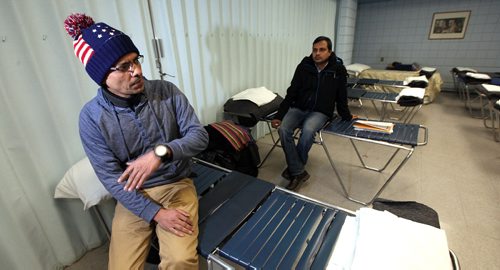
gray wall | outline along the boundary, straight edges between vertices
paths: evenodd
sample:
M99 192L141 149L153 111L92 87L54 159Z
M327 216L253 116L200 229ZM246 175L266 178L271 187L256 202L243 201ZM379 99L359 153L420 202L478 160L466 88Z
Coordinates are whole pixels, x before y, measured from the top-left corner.
M366 64L374 68L385 68L390 62L397 61L406 64L416 62L423 66L436 67L442 75L444 81L443 90L452 89L452 79L449 71L454 67L459 66L475 68L480 71L500 71L500 0L482 0L478 1L468 0L441 1L425 0L359 0L358 5L353 57L353 62ZM448 40L428 40L432 18L434 12L444 12L463 11L470 9L471 13L464 39Z

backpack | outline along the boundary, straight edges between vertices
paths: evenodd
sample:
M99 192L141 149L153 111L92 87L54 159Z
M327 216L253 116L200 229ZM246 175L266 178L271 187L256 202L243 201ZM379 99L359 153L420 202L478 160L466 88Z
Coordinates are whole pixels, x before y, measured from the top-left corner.
M258 151L258 147L248 130L230 121L223 121L210 124L204 127L209 135L209 143L207 148L197 156L198 158L225 168L241 172L252 176L257 177L258 173L258 166L260 163L260 156Z

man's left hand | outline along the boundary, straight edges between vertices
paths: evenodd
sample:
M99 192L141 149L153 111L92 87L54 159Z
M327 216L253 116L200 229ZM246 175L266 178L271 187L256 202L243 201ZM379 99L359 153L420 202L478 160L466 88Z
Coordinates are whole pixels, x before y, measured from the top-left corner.
M193 224L190 217L189 213L181 209L169 209L161 208L158 212L154 217L154 219L160 227L171 232L176 235L180 237L187 235L193 235Z

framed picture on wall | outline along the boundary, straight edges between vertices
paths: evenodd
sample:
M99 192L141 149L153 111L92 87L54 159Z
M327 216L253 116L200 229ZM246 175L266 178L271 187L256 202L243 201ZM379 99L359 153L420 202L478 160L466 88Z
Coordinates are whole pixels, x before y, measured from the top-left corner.
M471 11L458 11L456 12L444 12L434 13L432 21L429 35L429 39L463 39L465 34Z

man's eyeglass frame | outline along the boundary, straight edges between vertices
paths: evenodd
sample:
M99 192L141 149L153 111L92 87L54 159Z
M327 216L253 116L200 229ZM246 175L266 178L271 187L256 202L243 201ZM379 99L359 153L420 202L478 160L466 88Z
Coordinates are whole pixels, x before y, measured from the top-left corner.
M129 61L121 64L115 67L111 67L110 70L113 71L128 72L132 72L134 71L136 66L142 64L144 57L143 55L138 55L133 61Z

